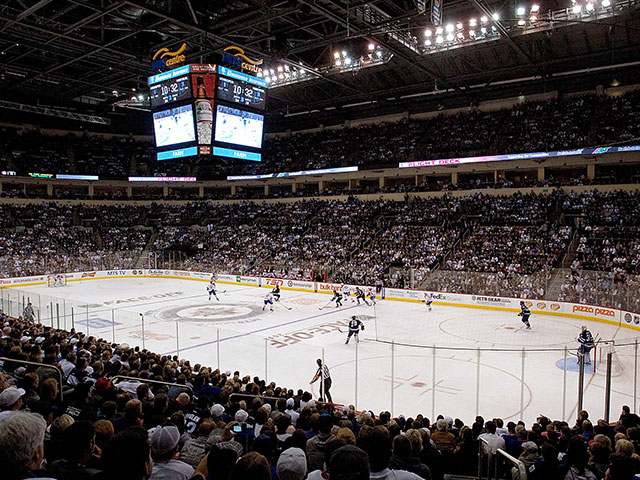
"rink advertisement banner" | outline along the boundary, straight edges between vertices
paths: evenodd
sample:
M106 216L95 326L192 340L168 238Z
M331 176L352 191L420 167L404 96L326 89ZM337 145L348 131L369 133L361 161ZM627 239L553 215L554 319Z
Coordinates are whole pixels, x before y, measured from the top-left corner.
M278 286L282 289L296 290L301 291L308 291L312 292L315 291L315 283L306 281L280 278L264 277L261 280L261 285L265 287L273 288Z
M235 283L236 281L236 275L218 274L216 276L216 281L222 282L225 283Z
M27 277L7 278L0 278L0 288L3 288L11 286L30 285L42 282L46 282L48 276L31 276Z
M639 328L640 328L640 314L635 313L627 311L623 311L621 312L622 318L622 324L628 326L633 326Z

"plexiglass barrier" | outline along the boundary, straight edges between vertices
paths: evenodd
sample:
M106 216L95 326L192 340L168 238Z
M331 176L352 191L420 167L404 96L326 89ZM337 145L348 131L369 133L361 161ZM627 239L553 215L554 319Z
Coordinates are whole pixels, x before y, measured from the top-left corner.
M394 327L392 322L367 321L367 329L360 334L360 343L353 339L345 346L346 334L338 331L339 326L325 326L281 335L267 326L257 333L245 333L234 323L197 321L176 316L159 316L150 311L75 302L62 298L13 289L1 289L0 308L11 316L20 316L31 302L35 321L56 328L77 331L118 344L125 343L165 355L174 355L210 367L260 378L294 390L301 388L319 395L319 382L309 385L317 368L316 360L320 359L329 366L333 384L330 392L334 402L377 412L388 410L394 415L413 415L420 413L433 420L439 414L462 418L467 424L477 415L530 422L540 415L573 422L579 409L579 370L575 343L553 347L532 345L522 348L480 348L419 344L413 339L425 337L418 332L408 332ZM617 419L622 405L629 405L634 412L638 405L638 345L637 332L625 329L627 336L613 341L601 340L592 354L592 363L585 366L582 408L590 412L590 418ZM606 364L609 358L611 362L610 408L605 412ZM470 325L465 334L483 341L484 330ZM330 351L324 338L332 338Z

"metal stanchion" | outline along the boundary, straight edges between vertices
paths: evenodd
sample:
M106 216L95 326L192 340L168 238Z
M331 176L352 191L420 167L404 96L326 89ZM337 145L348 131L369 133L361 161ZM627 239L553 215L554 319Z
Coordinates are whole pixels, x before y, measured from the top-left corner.
M391 347L391 402L391 412L392 418L394 415L394 401L395 379L395 342L396 341L392 340Z
M604 418L607 423L609 422L610 407L611 397L611 391L612 369L612 353L610 350L607 354L606 380L605 389L605 407Z
M565 421L566 409L566 395L567 373L567 356L568 350L566 344L564 347L564 363L563 380L563 384L562 407L562 414L561 418Z
M520 420L523 420L524 401L525 373L525 349L524 345L522 349L521 368L521 374L520 409Z
M176 348L177 356L180 357L179 337L179 326L178 321L175 322L176 330Z
M144 315L141 313L139 313L139 314L141 318L142 339L143 349L144 350L146 349L145 342L145 336L144 319Z
M115 311L113 308L111 312L112 322L112 343L116 343L115 328Z

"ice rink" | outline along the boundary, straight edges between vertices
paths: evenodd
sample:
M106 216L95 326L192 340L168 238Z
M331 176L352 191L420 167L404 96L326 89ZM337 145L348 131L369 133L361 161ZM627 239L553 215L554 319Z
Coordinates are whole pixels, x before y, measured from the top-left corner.
M16 301L31 300L45 324L81 330L110 341L143 346L156 353L178 355L193 362L260 377L292 389L308 388L319 357L331 368L333 402L355 404L358 409L383 410L407 416L421 413L433 420L438 413L460 418L469 425L478 413L486 418L497 416L509 421L522 419L529 424L540 414L575 421L578 393L578 376L575 352L580 325L587 323L594 336L615 341L610 419L617 419L622 404L638 407L635 357L637 331L608 324L549 315L532 315L532 330L525 330L516 313L434 305L430 312L424 304L379 300L375 307L345 301L343 307L327 306L329 295L284 290L273 312L261 310L267 289L218 283L220 300L208 300L205 281L152 278L86 280L55 288L39 286L3 290L5 310L8 295ZM596 371L587 365L584 406L594 421L605 416L605 364L596 363ZM353 315L359 315L366 327L358 343L345 344L347 320ZM605 359L605 345L593 356ZM315 398L318 394L318 383L312 385Z

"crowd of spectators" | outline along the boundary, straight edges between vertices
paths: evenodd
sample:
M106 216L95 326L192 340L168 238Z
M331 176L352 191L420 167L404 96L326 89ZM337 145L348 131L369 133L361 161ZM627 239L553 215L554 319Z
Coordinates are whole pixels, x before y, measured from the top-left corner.
M636 204L640 200L638 192L624 192L620 191L604 192L595 190L579 194L567 194L561 199L563 213L575 221L577 226L575 256L561 286L560 299L593 304L603 304L635 311L640 305L637 290L640 280L640 214Z
M238 480L369 479L442 480L449 475L478 475L480 449L495 454L498 447L522 461L531 480L584 478L590 480L632 480L640 471L640 418L624 405L618 422L591 421L587 411L579 411L575 425L541 416L530 425L477 416L471 421L440 414L432 421L423 414L393 417L389 412L356 411L354 405L341 406L314 400L308 391L291 389L250 375L216 369L122 344L118 345L73 331L59 330L19 319L4 317L0 345L0 417L0 463L6 480L42 477L64 480L88 479L183 480ZM514 469L512 479L522 480ZM24 359L41 365L22 364Z
M579 194L558 190L546 195L520 194L493 196L477 193L464 196L445 195L394 201L387 200L363 201L353 196L344 201L316 199L296 202L215 204L210 202L154 203L147 206L123 204L102 206L48 202L36 204L6 204L1 206L0 235L0 266L7 276L118 268L133 268L146 250L158 259L172 258L172 267L232 274L239 273L370 285L381 279L387 287L418 288L449 292L520 296L601 304L634 310L639 309L640 221L637 192L616 191L604 193L594 190ZM552 272L566 259L574 264L559 287L551 289Z
M328 128L315 132L265 137L263 162L239 162L229 159L200 159L192 158L175 161L155 161L153 141L139 141L129 137L107 137L95 135L48 135L36 129L2 127L0 134L0 165L24 175L28 170L50 173L96 174L109 179L125 179L130 175L196 176L200 179L222 179L231 174L255 174L349 166L358 166L362 169L396 166L403 161L556 150L636 142L640 137L637 108L640 96L636 90L620 96L583 95L520 103L503 110L484 112L472 106L468 112L451 115L442 114L428 119L410 119L344 128ZM252 198L263 193L248 189L237 192L236 198ZM297 195L287 190L273 192L275 197ZM483 188L479 179L463 188ZM187 198L178 192L171 195L175 198ZM395 191L403 187L389 187Z

